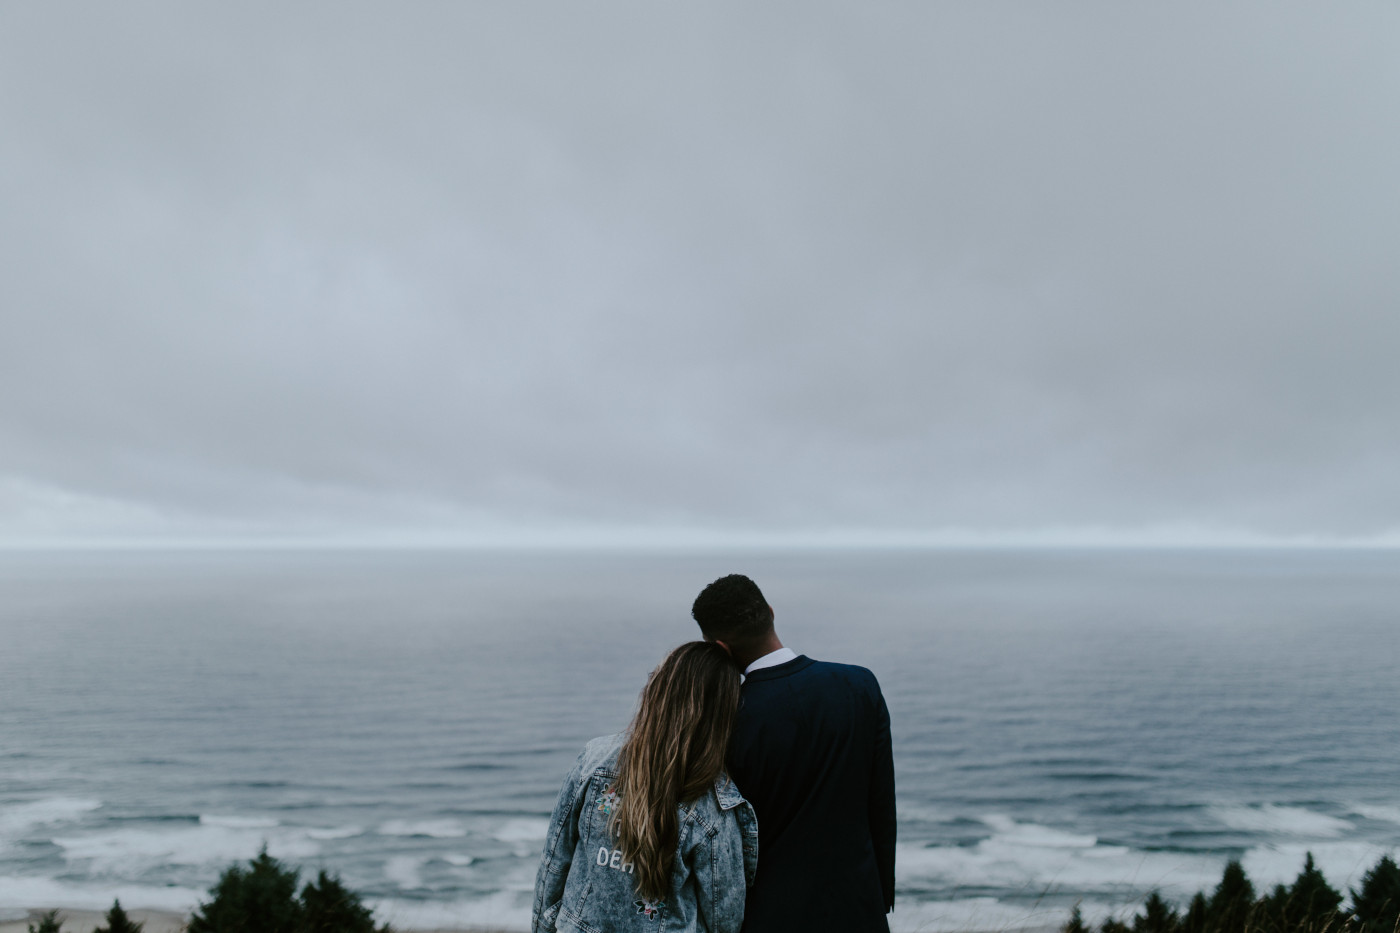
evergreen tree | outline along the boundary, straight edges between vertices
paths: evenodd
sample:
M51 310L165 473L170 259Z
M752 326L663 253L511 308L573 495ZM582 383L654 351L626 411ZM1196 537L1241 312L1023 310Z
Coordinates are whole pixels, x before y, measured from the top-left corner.
M1287 926L1288 905L1290 900L1289 888L1279 883L1270 894L1266 895L1257 902L1253 917L1255 926L1266 933L1293 933Z
M1288 889L1281 916L1283 927L1290 931L1319 931L1339 925L1342 919L1338 911L1343 896L1330 886L1321 872L1316 867L1311 852L1306 855L1305 865L1292 886Z
M1115 918L1109 918L1103 922L1100 928L1101 933L1130 933L1130 928L1123 922Z
M62 922L58 918L58 910L51 910L40 916L37 928L32 924L28 924L28 933L61 933Z
M1206 928L1213 933L1244 933L1254 909L1255 901L1254 889L1239 860L1230 860L1223 873L1222 879L1207 904L1206 915Z
M106 926L96 928L92 933L140 933L145 923L133 923L119 904L119 900L114 900L113 906L106 914Z
M1400 928L1400 866L1387 854L1364 876L1360 892L1352 890L1353 911L1364 933L1396 933Z
M1084 923L1079 905L1077 903L1073 908L1070 917L1062 929L1061 933L1090 933L1089 929Z
M302 929L307 933L387 933L387 926L380 930L375 927L371 910L362 905L357 895L344 887L336 876L329 875L322 869L316 882L307 884L300 895L304 911L304 925Z
M1208 911L1208 905L1205 895L1199 890L1193 897L1189 904L1187 911L1181 922L1181 933L1205 933Z
M1144 913L1133 918L1132 933L1178 933L1181 923L1178 913L1163 899L1158 891L1152 890L1144 904Z
M235 864L226 870L211 891L211 901L201 905L192 917L187 929L189 933L244 933L251 930L260 933L301 933L304 916L303 904L295 897L299 871L286 868L277 860L269 856L265 848L250 862L247 870Z

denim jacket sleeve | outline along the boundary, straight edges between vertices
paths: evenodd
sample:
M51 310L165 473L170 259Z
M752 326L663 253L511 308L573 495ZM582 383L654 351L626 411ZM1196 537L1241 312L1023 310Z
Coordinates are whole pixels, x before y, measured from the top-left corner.
M696 854L693 872L697 887L697 918L699 930L709 933L739 933L743 921L747 888L744 877L734 869L745 866L745 847L742 832L735 826L726 831L722 831L709 838Z
M565 884L578 840L578 824L579 810L587 782L584 773L586 750L579 758L565 780L550 820L543 856L537 873L534 904L532 914L532 933L553 933L562 901Z

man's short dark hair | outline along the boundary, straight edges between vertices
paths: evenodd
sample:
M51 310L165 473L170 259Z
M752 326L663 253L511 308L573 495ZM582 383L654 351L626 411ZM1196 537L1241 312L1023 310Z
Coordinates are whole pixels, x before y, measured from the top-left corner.
M773 630L773 613L758 586L746 575L732 574L717 579L704 588L693 603L692 616L699 625L706 641L724 641L732 647L754 643Z

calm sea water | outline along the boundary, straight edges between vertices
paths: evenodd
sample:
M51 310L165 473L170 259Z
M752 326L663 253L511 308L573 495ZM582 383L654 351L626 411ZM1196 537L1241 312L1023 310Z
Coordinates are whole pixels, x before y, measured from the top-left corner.
M478 552L0 554L0 909L42 905L192 907L227 864L267 850L306 871L335 870L398 926L502 924L523 929L546 819L562 777L585 739L624 727L646 674L670 646L697 636L687 608L702 584L733 570L754 575L777 610L779 632L799 653L867 665L882 679L893 721L900 813L896 930L971 930L1054 923L1079 900L1090 914L1129 910L1152 887L1179 898L1215 883L1226 859L1239 856L1257 883L1291 880L1309 850L1335 885L1350 883L1400 840L1400 554L1383 552L901 552L776 554L486 553Z

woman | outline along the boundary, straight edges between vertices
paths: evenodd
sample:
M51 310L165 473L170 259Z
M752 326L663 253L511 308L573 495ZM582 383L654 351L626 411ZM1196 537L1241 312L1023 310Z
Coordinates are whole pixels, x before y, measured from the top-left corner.
M651 675L641 695L640 706L626 734L591 740L565 781L552 816L535 887L533 933L647 930L737 933L741 926L747 885L752 883L757 857L757 822L752 809L723 771L724 758L739 702L740 675L725 650L708 642L691 642L674 649Z

